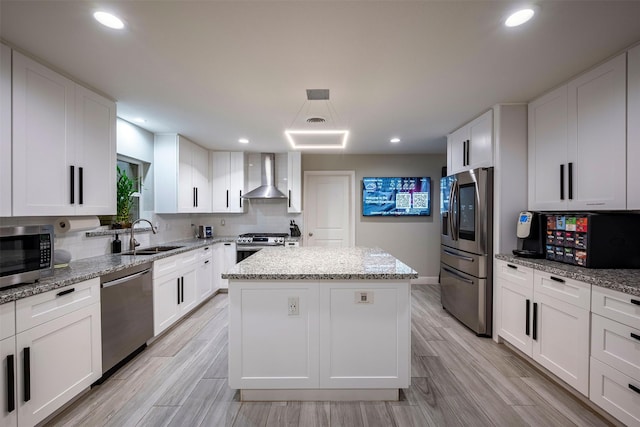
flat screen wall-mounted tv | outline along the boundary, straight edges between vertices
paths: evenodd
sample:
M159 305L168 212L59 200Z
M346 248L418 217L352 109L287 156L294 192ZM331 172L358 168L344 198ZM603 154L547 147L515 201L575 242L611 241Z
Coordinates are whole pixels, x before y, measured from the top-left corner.
M429 216L431 212L431 198L430 177L363 177L362 216Z

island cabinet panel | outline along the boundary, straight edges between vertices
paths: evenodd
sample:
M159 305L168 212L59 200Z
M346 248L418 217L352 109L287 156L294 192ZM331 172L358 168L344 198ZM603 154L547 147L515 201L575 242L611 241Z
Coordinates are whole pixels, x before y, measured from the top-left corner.
M268 388L318 388L318 285L310 282L283 283L279 282L242 283L241 289L230 293L230 305L237 308L230 312L230 323L229 338L230 354L240 357L229 357L229 383L231 388L263 389Z
M374 388L405 387L409 385L410 332L410 320L408 303L409 287L408 283L396 284L381 284L350 282L324 284L320 286L320 362L320 388Z

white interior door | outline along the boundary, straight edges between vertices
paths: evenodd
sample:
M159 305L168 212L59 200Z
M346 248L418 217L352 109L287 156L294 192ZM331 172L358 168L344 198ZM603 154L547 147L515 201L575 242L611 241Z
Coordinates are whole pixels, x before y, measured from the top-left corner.
M306 171L304 175L304 224L306 233L304 237L304 245L309 246L320 246L343 247L354 246L355 242L354 216L355 208L355 173L351 171L324 171L320 172Z

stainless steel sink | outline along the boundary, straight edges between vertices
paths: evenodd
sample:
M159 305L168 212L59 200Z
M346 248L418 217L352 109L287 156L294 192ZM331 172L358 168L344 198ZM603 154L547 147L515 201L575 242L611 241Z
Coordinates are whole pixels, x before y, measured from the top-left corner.
M135 255L154 255L160 253L177 249L184 247L182 246L156 246L152 247L138 249L135 250ZM123 252L122 255L134 255L134 251Z

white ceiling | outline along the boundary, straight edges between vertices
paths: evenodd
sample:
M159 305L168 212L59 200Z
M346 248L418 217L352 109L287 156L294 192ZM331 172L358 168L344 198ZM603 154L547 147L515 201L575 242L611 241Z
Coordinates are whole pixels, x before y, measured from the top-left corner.
M342 122L351 132L346 153L445 153L445 135L498 102L526 102L640 40L640 1L538 1L539 12L533 21L515 29L501 25L506 13L522 2L496 1L156 1L1 1L0 38L118 101L118 116L128 120L141 116L148 120L142 127L154 132L178 132L206 147L215 149L282 152L290 149L283 132L292 122L306 99L305 89L331 89L331 101ZM91 17L96 9L112 11L126 20L126 31L118 32L99 26ZM248 145L237 144L240 137L251 139ZM403 141L394 145L388 142L395 135Z

